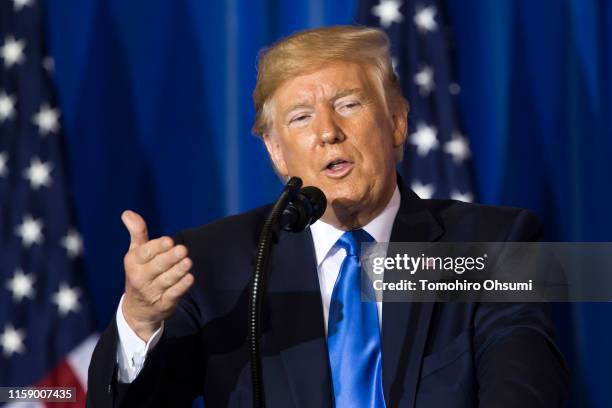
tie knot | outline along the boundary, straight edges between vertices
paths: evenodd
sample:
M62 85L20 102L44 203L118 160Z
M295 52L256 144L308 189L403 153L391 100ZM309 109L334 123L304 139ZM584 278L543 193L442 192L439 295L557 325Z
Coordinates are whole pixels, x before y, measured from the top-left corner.
M347 253L347 256L359 256L360 252L360 247L361 243L368 242L374 242L375 240L372 236L362 229L356 229L358 230L347 231L338 239L337 243L340 247L345 249Z

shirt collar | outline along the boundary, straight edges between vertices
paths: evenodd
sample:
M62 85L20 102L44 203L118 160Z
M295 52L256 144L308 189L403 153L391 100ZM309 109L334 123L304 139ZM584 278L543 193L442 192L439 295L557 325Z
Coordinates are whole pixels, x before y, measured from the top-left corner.
M393 195L382 212L366 225L361 228L370 234L377 242L389 242L394 221L400 206L401 196L398 188L396 185ZM330 224L326 223L322 220L318 220L310 226L316 254L317 266L320 266L335 244L345 231L341 230Z

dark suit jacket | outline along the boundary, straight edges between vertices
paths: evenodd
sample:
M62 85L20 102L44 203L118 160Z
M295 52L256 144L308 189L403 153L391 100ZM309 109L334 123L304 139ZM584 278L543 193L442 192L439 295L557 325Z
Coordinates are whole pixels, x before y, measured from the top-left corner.
M568 375L566 365L553 340L553 328L544 304L454 303L385 303L383 307L382 348L383 384L387 407L556 407L565 405L568 388ZM247 213L226 218L205 226L180 233L176 239L187 246L193 263L194 285L182 299L174 315L167 320L162 340L149 355L141 373L131 385L116 384L116 352L118 337L115 321L111 322L96 346L89 370L88 407L189 406L196 395L204 395L206 407L250 407L252 403L246 337L249 284L258 235L270 207L263 207ZM333 401L321 299L311 232L307 230L301 233L283 233L272 255L270 277L265 300L262 345L265 394L268 407L333 407ZM464 241L526 241L539 239L540 222L526 210L492 207L445 200L421 200L412 191L402 188L401 206L393 226L391 242Z

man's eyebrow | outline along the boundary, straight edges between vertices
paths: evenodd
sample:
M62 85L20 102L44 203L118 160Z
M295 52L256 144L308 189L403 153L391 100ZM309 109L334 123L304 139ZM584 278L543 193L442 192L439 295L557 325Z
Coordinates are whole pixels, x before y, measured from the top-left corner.
M363 88L353 88L351 89L343 89L338 91L330 100L332 104L337 100L350 95L363 95ZM309 108L313 106L305 102L299 102L294 104L283 110L282 117L284 117L291 112L298 109L305 108Z
M359 95L359 96L363 94L363 90L360 88L351 88L353 89L348 89L340 90L331 100L332 104L333 103L337 100L350 95Z
M284 110L283 111L282 116L284 117L291 112L297 109L306 108L308 108L312 106L304 102L300 102L290 106Z

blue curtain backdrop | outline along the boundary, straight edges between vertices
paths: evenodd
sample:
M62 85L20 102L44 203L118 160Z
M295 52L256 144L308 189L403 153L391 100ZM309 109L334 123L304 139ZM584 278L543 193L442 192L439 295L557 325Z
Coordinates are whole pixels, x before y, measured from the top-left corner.
M48 0L48 28L69 158L70 184L85 245L85 266L93 293L100 329L111 320L123 287L122 258L129 241L118 216L127 207L143 213L152 235L167 234L271 201L280 189L260 142L249 133L254 115L250 95L255 83L255 61L258 49L295 30L324 25L352 23L358 0L178 1L156 0ZM608 205L612 200L612 6L606 0L448 0L448 17L455 37L457 74L462 91L458 98L465 130L471 139L479 201L531 208L545 220L548 241L612 241L612 219ZM573 407L612 407L612 308L607 304L559 305L554 312L560 324L561 343L573 370Z

